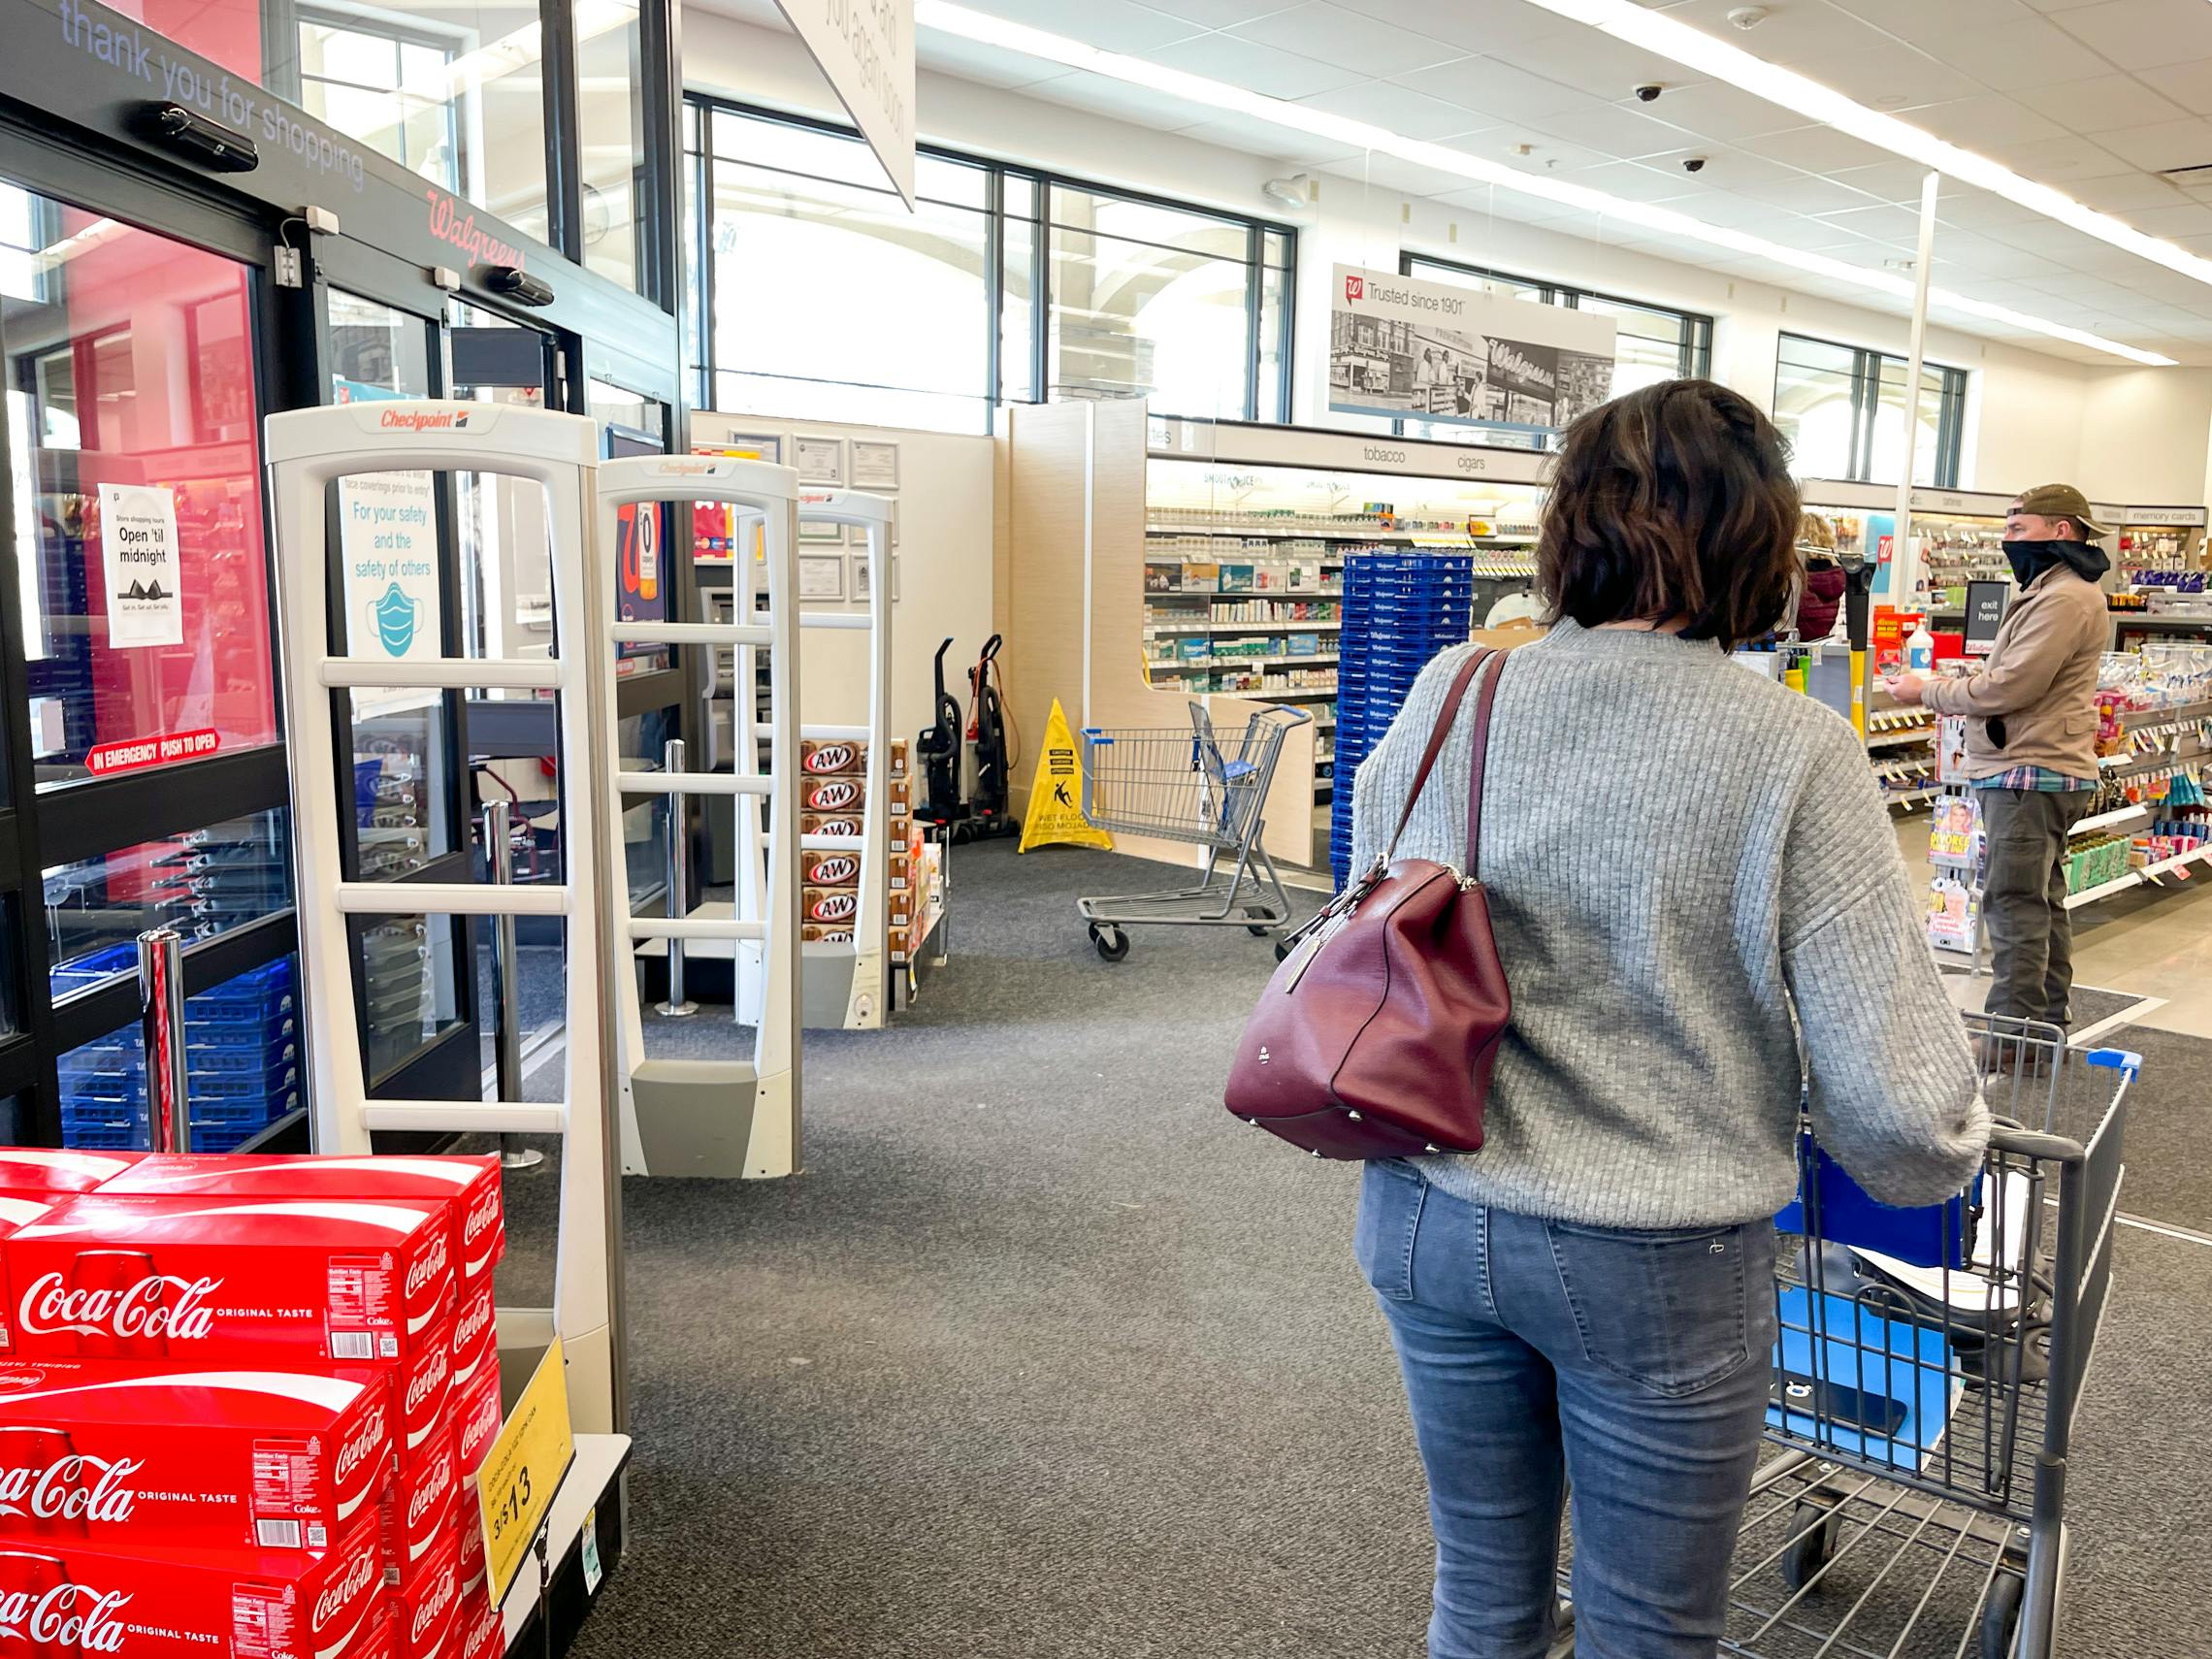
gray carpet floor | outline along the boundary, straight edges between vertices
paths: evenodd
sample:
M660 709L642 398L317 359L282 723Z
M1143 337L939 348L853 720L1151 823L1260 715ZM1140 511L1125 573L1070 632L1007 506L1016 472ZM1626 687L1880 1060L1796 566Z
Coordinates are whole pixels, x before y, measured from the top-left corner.
M1233 1039L1272 962L1267 945L1234 929L1143 929L1122 964L1100 962L1072 913L1072 896L1144 885L1146 867L1097 855L994 846L959 853L954 958L892 1032L808 1035L804 1175L775 1184L625 1183L634 1456L629 1544L574 1650L583 1659L1057 1659L1269 1656L1413 1659L1422 1651L1430 1558L1421 1479L1383 1325L1349 1256L1355 1171L1307 1158L1225 1120L1218 1096ZM2119 1239L2120 1279L2075 1449L2067 1652L2092 1658L2212 1654L2212 1578L2196 1567L2212 1516L2212 1398L2205 1387L2212 1252L2131 1229ZM513 1177L502 1301L542 1302L548 1294L551 1179ZM719 1020L654 1038L697 1050L734 1039Z

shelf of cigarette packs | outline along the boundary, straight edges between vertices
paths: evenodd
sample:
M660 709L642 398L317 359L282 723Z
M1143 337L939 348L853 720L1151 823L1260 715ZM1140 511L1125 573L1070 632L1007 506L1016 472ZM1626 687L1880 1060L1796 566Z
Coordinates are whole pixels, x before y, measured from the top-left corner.
M185 1041L192 1147L199 1152L230 1152L299 1106L302 1057L292 960L288 956L231 979L185 1001ZM141 1031L130 1027L74 1049L58 1061L63 1146L82 1149L144 1149L149 1145L148 1085ZM136 968L136 947L122 944L56 969L50 978L56 999Z
M1467 641L1475 578L1471 554L1411 551L1369 554L1348 563L1336 727L1332 741L1332 774L1350 779L1389 727L1424 666L1441 651ZM1352 790L1333 789L1330 804L1330 862L1339 889L1348 880L1352 832Z
M2206 573L2203 563L2202 527L2139 525L2120 532L2113 560L2123 581L2138 589L2159 588L2180 593L2200 594L2205 591Z

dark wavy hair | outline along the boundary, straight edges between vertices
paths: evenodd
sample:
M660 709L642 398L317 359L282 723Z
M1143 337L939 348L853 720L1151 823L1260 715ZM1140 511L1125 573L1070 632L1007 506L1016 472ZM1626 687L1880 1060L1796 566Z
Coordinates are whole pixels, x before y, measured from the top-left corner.
M1590 627L1611 622L1686 620L1681 634L1733 647L1766 635L1785 617L1803 560L1796 546L1802 509L1786 441L1766 415L1740 395L1708 379L1675 379L1645 387L1588 411L1570 426L1552 471L1538 547L1538 590L1552 614Z

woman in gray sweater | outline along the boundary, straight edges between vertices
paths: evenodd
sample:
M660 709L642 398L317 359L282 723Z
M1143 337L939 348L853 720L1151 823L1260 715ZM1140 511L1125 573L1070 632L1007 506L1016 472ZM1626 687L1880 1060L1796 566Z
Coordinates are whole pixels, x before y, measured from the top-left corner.
M1801 1094L1825 1149L1880 1200L1928 1205L1958 1191L1975 1169L1989 1132L1968 1042L1924 944L1912 889L1856 735L1829 709L1730 661L1730 647L1766 634L1785 613L1797 571L1800 506L1782 439L1751 403L1709 381L1673 380L1613 401L1575 423L1557 462L1541 535L1538 585L1556 624L1504 663L1489 742L1480 868L1514 1006L1488 1095L1485 1147L1478 1155L1370 1162L1362 1186L1356 1253L1391 1325L1430 1486L1437 1557L1431 1659L1525 1659L1550 1643L1558 1515L1572 1483L1578 1654L1605 1659L1709 1659L1724 1629L1731 1552L1760 1446L1775 1330L1773 1217L1793 1195ZM1365 869L1386 841L1462 651L1433 662L1356 780L1353 869ZM1406 858L1463 860L1472 698L1397 850Z

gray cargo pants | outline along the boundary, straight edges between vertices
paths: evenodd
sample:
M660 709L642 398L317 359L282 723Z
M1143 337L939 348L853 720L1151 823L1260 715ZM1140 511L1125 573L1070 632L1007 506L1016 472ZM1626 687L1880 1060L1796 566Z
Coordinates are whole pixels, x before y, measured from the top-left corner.
M2066 865L2068 830L2083 815L2094 795L2089 791L2057 792L1985 788L1974 791L1983 814L1987 846L1984 912L1993 948L1993 983L1985 1004L1986 1012L2066 1025L2069 1019L2072 967Z

